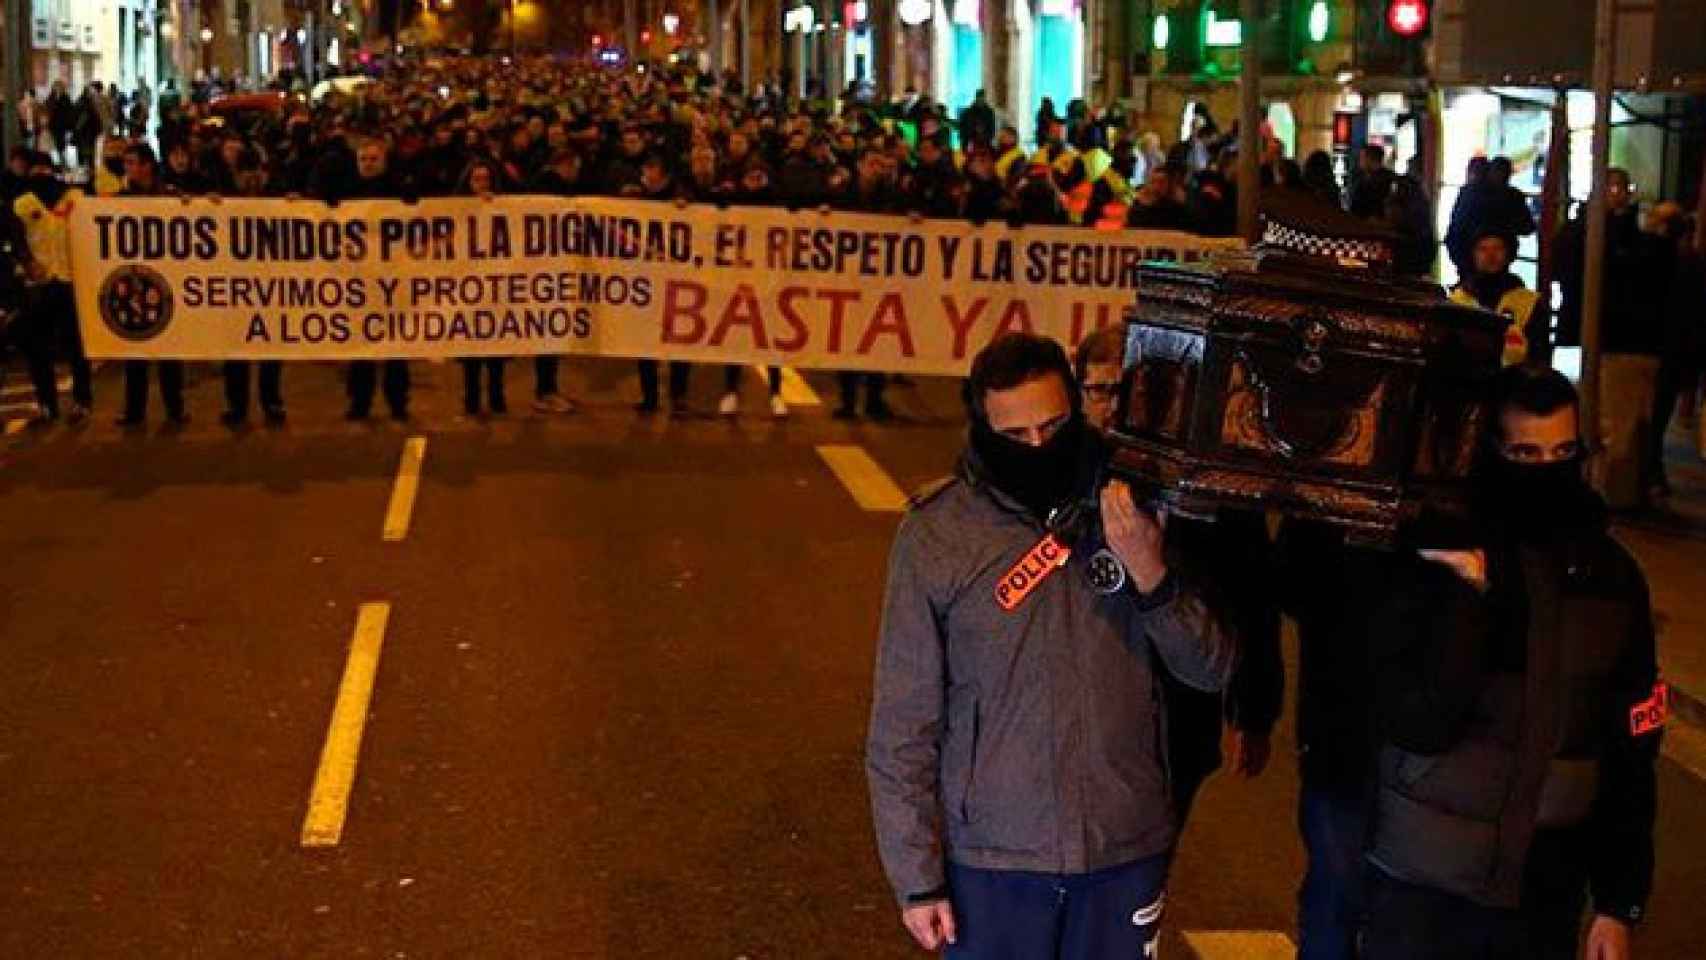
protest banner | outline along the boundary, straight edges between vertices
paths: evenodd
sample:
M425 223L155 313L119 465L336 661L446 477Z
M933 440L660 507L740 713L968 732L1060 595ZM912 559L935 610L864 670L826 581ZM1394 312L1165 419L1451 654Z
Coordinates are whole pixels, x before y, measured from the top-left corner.
M1136 266L1144 260L1195 261L1238 242L1162 231L1095 231L772 209L674 205L615 199L510 196L342 203L260 198L182 201L170 198L86 198L73 212L72 266L84 342L91 358L324 360L561 354L960 375L983 344L1003 330L1031 330L1073 345L1087 333L1119 321L1134 299Z

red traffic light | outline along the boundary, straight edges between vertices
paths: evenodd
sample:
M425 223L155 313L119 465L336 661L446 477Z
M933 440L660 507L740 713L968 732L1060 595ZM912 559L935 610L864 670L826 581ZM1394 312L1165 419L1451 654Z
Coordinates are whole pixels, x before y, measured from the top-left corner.
M1390 0L1387 11L1387 23L1391 30L1399 36L1409 38L1418 36L1425 31L1428 25L1430 11L1426 0Z
M591 45L595 48L601 47L603 44L603 39L601 35L595 34L591 38Z
M640 33L639 39L642 44L650 44L652 37L650 30L645 30Z

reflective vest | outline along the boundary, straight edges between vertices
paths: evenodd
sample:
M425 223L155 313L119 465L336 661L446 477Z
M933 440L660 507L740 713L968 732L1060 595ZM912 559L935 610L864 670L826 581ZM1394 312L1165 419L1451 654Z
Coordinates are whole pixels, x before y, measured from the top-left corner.
M71 281L69 216L77 201L84 196L82 190L68 189L54 207L48 209L34 193L25 193L15 201L14 210L24 227L31 256L43 269L49 280Z
M1526 326L1531 322L1538 299L1536 293L1524 287L1517 287L1503 294L1493 311L1510 320L1510 325L1506 328L1502 361L1503 366L1511 366L1522 363L1527 359L1529 346ZM1450 298L1455 302L1469 306L1479 306L1479 301L1466 287L1460 285L1451 291Z
M1124 228L1129 208L1135 196L1135 190L1127 179L1116 170L1110 167L1103 172L1100 182L1108 185L1111 198L1101 209L1093 212L1096 218L1093 226L1099 230L1119 230Z
M1023 162L1024 154L1021 148L1015 146L997 159L994 168L997 176L1003 180L1008 179L1015 163Z
M125 184L124 178L111 173L103 164L98 164L95 169L94 184L96 195L104 197L117 195L123 188Z

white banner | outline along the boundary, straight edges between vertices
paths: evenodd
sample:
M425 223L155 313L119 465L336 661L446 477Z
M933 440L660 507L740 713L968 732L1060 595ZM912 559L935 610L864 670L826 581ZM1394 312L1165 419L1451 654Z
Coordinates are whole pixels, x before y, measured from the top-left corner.
M305 360L569 354L963 375L972 356L998 332L1030 329L1071 345L1099 327L1118 322L1135 297L1135 268L1146 259L1193 261L1239 242L1170 232L1026 227L761 208L676 207L627 199L512 197L346 202L338 206L270 198L182 201L169 198L86 198L72 212L72 266L86 351L94 358L270 359Z

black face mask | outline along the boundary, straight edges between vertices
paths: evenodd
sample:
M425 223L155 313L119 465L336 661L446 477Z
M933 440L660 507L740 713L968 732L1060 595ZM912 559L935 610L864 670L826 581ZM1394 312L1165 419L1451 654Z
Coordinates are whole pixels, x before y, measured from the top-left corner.
M1559 529L1577 526L1589 518L1591 501L1579 458L1539 465L1519 464L1494 455L1485 466L1483 480L1486 507L1491 517L1522 539L1537 539Z
M1046 443L1035 447L1002 436L981 420L975 420L971 430L971 447L989 482L1017 501L1039 519L1046 520L1050 512L1073 495L1078 485L1085 426L1082 414L1076 412Z
M123 176L124 172L124 162L122 157L117 158L109 158L104 161L105 168L111 173L116 176Z

